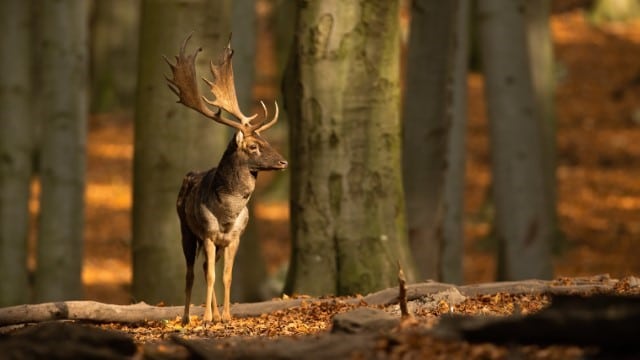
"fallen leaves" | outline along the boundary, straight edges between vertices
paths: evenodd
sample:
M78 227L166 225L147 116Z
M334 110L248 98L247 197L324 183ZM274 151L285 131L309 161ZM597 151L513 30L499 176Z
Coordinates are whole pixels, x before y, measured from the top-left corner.
M180 317L167 321L150 321L135 325L107 324L103 327L124 331L131 334L135 340L142 343L164 339L175 335L187 338L223 338L235 336L254 337L299 336L314 334L330 329L332 319L334 315L345 312L359 306L367 306L362 303L358 305L347 304L342 298L336 298L329 301L303 301L300 306L288 309L260 315L259 317L233 318L231 322L205 324L199 316L191 316L190 325L182 326Z
M192 316L190 324L183 328L180 317L167 321L152 321L134 325L106 324L103 327L124 331L132 335L136 341L141 343L166 339L172 336L180 336L188 339L201 338L256 337L304 336L318 334L330 330L333 316L367 304L363 302L355 305L346 303L343 298L336 298L329 301L304 301L300 306L261 315L257 317L234 318L229 322L204 324L200 317ZM405 323L401 328L409 328L416 325L430 328L437 323L439 316L449 313L471 315L475 314L508 316L518 309L523 314L536 312L549 304L549 297L545 295L514 295L503 293L471 297L456 305L451 305L441 299L436 306L425 307L415 306L414 316L415 320ZM394 313L392 306L387 307L389 312Z

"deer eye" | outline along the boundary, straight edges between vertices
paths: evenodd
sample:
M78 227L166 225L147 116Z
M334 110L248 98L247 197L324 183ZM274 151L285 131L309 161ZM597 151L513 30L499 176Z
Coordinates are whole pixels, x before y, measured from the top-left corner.
M248 146L249 150L254 151L258 149L258 145L256 144L251 144Z

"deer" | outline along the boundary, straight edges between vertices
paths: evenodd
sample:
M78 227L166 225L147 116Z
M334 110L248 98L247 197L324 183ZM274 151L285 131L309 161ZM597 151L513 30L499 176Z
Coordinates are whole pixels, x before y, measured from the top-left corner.
M198 253L203 252L205 256L203 266L206 283L205 309L203 319L205 323L230 321L230 291L234 259L240 243L240 238L249 220L248 202L255 188L258 171L285 170L289 163L260 135L277 122L279 110L275 101L275 116L269 121L265 102L260 102L264 111L264 119L253 123L257 115L245 116L239 108L235 88L232 61L231 35L217 62L210 61L212 81L202 77L215 99L211 100L201 94L196 79L195 59L202 48L197 48L193 54L186 54L186 48L192 33L183 42L174 63L163 57L171 69L172 78L165 76L170 90L178 96L178 103L191 109L218 123L228 126L236 130L217 166L205 171L187 173L183 179L176 204L180 227L182 248L186 263L185 303L182 323L185 327L191 321L189 316L194 273L194 265ZM214 291L215 277L215 263L224 256L223 276L224 296L222 316L219 311ZM234 117L238 121L222 116L222 109ZM209 104L217 108L213 111Z

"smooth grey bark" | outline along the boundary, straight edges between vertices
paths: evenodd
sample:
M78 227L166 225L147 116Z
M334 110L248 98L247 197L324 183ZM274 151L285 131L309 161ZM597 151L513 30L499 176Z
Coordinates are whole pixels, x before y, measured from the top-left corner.
M255 0L233 0L232 5L232 26L234 55L233 62L235 81L235 86L240 107L249 113L254 104L252 91L255 77L256 33L256 19ZM240 302L251 302L261 300L259 293L260 286L266 277L266 265L262 254L260 241L258 237L253 207L254 202L249 202L250 220L241 239L239 249L234 262L235 269L232 290L232 300Z
M216 166L229 139L227 128L211 121L193 111L176 103L176 97L167 87L164 78L170 71L161 54L170 58L177 54L183 41L189 33L194 32L187 51L192 52L198 47L204 48L197 61L197 71L202 76L210 78L209 61L216 58L227 42L230 29L230 2L222 0L195 0L191 1L143 0L142 5L139 45L138 82L135 128L133 208L133 294L135 299L153 303L181 304L184 300L185 272L186 266L181 247L179 224L175 206L178 193L183 177L188 171L203 170ZM198 271L192 299L203 298L202 275Z
M464 198L466 147L467 105L467 86L468 64L470 0L458 0L455 17L454 46L452 77L451 122L448 134L446 157L446 165L444 174L443 211L441 281L459 284L463 282L464 217Z
M350 2L334 0L299 3L297 31L286 81L285 96L291 123L291 191L292 257L285 291L315 295L367 293L397 283L397 261L401 264L410 281L416 279L406 236L405 208L401 174L401 159L400 118L398 1L372 1Z
M445 205L445 183L444 179L447 166L447 155L447 144L450 140L450 128L452 120L452 79L457 1L414 0L412 4L412 14L409 45L407 60L407 74L404 106L403 139L403 174L404 186L407 196L407 214L410 246L421 279L441 280L444 242L444 219L448 216L445 212L453 209Z
M547 202L553 234L550 240L552 248L559 248L561 239L557 216L556 145L555 85L555 67L551 31L549 22L551 2L547 0L527 1L525 15L528 50L530 60L532 81L534 90L536 106L539 112L542 129L543 143L543 158L545 170L545 192L549 197Z
M42 131L39 166L41 185L40 211L37 247L37 265L35 281L35 301L49 301L81 298L82 294L81 274L82 270L84 211L85 162L88 91L88 3L83 0L38 1L38 6L41 16L34 18L37 35L37 56L34 60L39 71L37 96L33 97L37 102Z
M31 38L30 1L2 1L0 5L0 70L0 135L0 307L29 302L29 290L27 264L27 241L29 230L29 212L28 205L33 164L32 160L34 143L32 115L30 111L33 101L30 91L30 44Z
M483 0L478 3L481 47L485 78L491 141L492 168L496 211L496 232L499 244L498 269L498 279L550 278L552 274L550 239L553 235L552 223L545 183L544 148L541 125L535 99L530 71L524 15L524 1L502 0Z
M137 56L138 44L135 34L139 26L141 0L91 0L90 41L91 60L90 67L92 93L91 94L91 106L92 112L106 112L121 109L132 109L135 101Z

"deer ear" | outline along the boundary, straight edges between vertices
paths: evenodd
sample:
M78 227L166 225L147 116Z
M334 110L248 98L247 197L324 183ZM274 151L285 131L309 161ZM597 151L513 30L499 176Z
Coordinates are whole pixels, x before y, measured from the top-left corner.
M235 140L238 147L241 148L244 139L244 135L242 131L237 131L236 133Z

